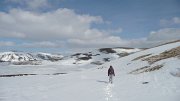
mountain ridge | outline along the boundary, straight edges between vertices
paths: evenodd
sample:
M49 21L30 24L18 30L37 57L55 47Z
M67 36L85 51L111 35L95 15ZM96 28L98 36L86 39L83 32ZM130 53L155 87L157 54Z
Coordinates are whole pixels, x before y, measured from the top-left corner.
M26 64L33 64L32 62L36 63L36 66L37 64L41 65L41 62L45 61L56 62L60 61L61 60L65 60L74 59L74 62L71 64L78 64L79 61L86 61L95 59L95 61L100 61L102 62L104 60L106 62L111 61L111 57L113 60L121 57L126 56L133 53L141 50L142 49L128 48L129 49L125 48L99 48L101 49L96 49L92 51L88 52L81 52L72 54L65 56L64 56L60 54L45 53L41 52L32 53L24 52L19 52L15 51L11 52L1 52L0 55L0 61L3 62L7 62L16 63L17 66L19 61L19 65ZM100 63L100 64L104 64L102 63ZM35 62L39 62L37 63ZM94 61L93 63L95 63ZM24 62L26 63L23 63Z

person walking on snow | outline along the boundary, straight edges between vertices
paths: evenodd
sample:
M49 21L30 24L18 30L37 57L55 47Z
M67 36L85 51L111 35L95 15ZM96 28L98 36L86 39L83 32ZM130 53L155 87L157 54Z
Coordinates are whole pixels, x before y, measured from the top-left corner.
M110 68L108 70L109 82L110 83L112 84L113 82L113 76L115 76L115 74L114 70L112 66L110 66Z

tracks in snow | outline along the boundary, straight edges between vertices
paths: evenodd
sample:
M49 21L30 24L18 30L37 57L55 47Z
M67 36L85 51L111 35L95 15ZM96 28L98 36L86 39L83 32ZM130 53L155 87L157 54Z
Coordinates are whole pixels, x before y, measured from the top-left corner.
M104 88L105 96L105 100L108 101L118 101L118 99L115 92L113 92L113 90L114 84L107 84Z

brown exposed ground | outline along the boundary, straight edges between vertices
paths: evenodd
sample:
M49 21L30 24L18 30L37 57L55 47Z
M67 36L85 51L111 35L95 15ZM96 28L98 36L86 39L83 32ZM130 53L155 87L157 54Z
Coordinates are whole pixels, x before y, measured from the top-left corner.
M165 45L173 43L180 42L180 40L174 40L176 41L171 41L157 46L153 47L151 48L153 48Z
M131 61L133 61L138 60L151 55L152 54L145 54L147 55L143 55L136 58Z
M97 56L101 54L93 54L90 52L88 53L77 53L70 56L72 57L76 57L77 59L76 58L77 61L84 60L86 61L92 59L92 56ZM80 55L85 55L82 57L80 57ZM75 62L74 64L76 64Z
M141 60L145 61L148 61L149 64L152 64L158 61L169 58L174 57L180 57L180 46L177 47L172 49L168 51L166 51L162 53L161 53L158 55L152 56Z
M97 65L101 65L104 64L100 61L93 61L95 62L91 62L91 64Z
M164 66L162 65L157 65L153 67L149 66L147 66L140 68L139 68L128 73L131 74L138 74L146 72L150 72L158 70Z
M145 66L134 70L128 73L131 74L138 74L143 71L150 67L151 66Z
M162 65L157 65L152 67L152 63L153 65L154 63L164 59L172 58L173 57L178 57L176 58L180 59L180 46L177 47L170 50L166 51L163 52L158 55L151 56L149 55L153 55L151 54L149 54L143 55L133 59L132 61L138 60L141 59L143 61L149 61L147 62L151 65L149 66L145 66L134 70L128 73L131 74L138 74L146 72L150 72L153 71L158 70L164 66ZM149 56L150 56L150 57L146 57Z
M150 72L158 70L162 68L163 67L162 63L161 65L152 66L153 63L154 65L154 63L159 61L162 60L170 58L175 57L179 59L180 59L180 46L177 47L170 50L165 51L157 55L151 56L153 54L148 54L137 57L132 60L133 61L139 60L141 59L143 61L147 61L149 64L149 66L145 66L134 70L128 73L131 74L138 74L146 72ZM170 42L160 45L158 46L160 46L172 43L180 42L180 40L175 41L171 42Z
M125 52L123 53L118 53L116 54L120 57L124 57L129 55L130 54Z
M116 53L116 51L115 51L111 48L102 48L98 50L100 51L100 52L108 54L111 53Z

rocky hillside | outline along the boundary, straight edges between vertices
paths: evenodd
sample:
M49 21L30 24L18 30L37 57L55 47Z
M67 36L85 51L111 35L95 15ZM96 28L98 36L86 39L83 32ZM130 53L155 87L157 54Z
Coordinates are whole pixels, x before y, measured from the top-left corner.
M109 62L116 59L126 56L131 54L142 50L142 49L127 48L123 48L122 47L118 48L102 48L88 52L78 53L73 54L69 56L64 57L62 62L62 64L86 64L101 65L107 62Z
M117 48L104 48L98 49L88 52L82 52L71 54L67 56L64 56L60 54L44 53L40 52L36 53L16 52L4 52L0 53L0 62L7 62L11 64L20 65L37 65L46 64L54 62L54 64L67 64L71 65L82 64L86 64L101 65L107 62L109 62L118 58L123 57L136 52L140 51L142 49L124 48L121 47Z
M138 74L149 73L162 70L170 71L167 73L174 75L179 76L180 72L180 69L177 64L179 64L180 62L180 41L176 41L172 42L148 49L142 51L128 56L114 61L111 63L114 64L117 62L120 63L123 68L124 66L124 70L128 70L126 72L129 74L137 75ZM176 72L177 73L172 72L174 69ZM119 64L118 65L119 67Z

